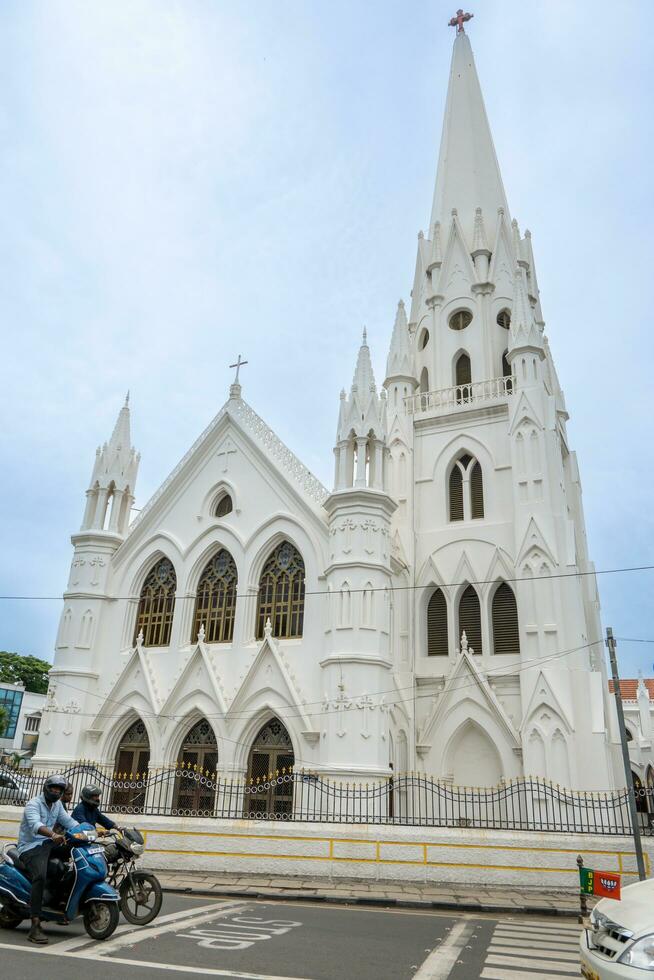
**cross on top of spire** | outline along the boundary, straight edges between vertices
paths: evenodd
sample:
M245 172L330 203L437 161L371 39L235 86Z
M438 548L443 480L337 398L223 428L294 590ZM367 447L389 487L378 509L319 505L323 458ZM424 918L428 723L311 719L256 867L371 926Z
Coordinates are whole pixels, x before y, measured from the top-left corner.
M465 33L464 23L470 21L475 15L471 13L464 13L463 9L460 8L457 12L455 17L454 17L449 21L448 26L455 27L457 28L457 34L461 33Z
M234 381L235 386L239 384L239 378L240 370L241 366L248 364L248 361L242 359L240 354L239 354L236 362L228 367L236 369L236 373Z

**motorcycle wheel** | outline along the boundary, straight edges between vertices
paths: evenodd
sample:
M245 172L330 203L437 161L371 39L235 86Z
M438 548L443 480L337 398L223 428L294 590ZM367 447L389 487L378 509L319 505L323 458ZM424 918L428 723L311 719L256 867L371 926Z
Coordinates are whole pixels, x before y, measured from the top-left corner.
M9 929L14 929L19 925L23 917L17 916L4 906L0 910L0 928Z
M163 897L161 885L154 875L142 872L133 872L130 878L125 878L120 887L120 908L126 920L130 923L136 925L145 925L151 922L160 912Z
M114 932L118 924L120 916L117 901L108 902L92 901L85 904L83 915L84 927L87 933L92 939L100 941L108 939Z

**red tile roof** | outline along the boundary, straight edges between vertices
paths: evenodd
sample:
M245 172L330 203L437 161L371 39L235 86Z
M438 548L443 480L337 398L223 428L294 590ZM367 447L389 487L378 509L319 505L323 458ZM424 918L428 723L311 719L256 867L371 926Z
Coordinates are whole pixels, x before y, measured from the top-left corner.
M621 679L620 684L620 689L622 697L626 700L637 700L638 679ZM649 693L650 700L654 700L654 678L646 678L644 683ZM609 689L613 694L614 690L613 680L609 680Z

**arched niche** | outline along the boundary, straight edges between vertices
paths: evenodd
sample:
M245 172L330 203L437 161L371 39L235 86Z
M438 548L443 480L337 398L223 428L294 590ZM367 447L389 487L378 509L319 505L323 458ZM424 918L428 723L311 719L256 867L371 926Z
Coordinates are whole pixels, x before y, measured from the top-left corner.
M452 775L454 785L476 787L495 787L500 781L503 775L502 764L498 750L486 733L471 720L463 726L453 737L450 747L448 768Z

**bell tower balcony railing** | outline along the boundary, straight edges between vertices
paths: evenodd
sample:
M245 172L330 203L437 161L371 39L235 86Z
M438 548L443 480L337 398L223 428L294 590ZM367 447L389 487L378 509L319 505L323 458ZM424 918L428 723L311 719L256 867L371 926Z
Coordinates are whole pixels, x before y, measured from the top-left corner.
M436 412L447 412L465 409L471 406L477 406L487 402L500 401L513 394L516 389L516 379L510 375L481 381L472 382L426 392L419 392L404 398L407 414L412 415L417 415Z

